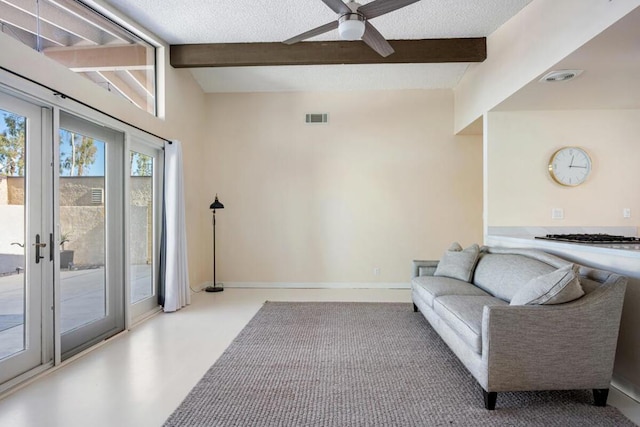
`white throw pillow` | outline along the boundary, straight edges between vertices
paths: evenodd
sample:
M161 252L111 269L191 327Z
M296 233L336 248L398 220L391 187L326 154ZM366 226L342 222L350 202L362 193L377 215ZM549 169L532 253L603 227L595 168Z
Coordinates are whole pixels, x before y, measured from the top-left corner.
M573 265L568 265L550 273L533 278L520 289L516 293L510 301L510 305L530 305L559 304L569 302L581 297L584 293Z
M480 249L478 245L474 244L463 250L461 246L456 241L444 254L442 258L439 262L433 276L444 276L468 282L472 279L474 270L479 257Z

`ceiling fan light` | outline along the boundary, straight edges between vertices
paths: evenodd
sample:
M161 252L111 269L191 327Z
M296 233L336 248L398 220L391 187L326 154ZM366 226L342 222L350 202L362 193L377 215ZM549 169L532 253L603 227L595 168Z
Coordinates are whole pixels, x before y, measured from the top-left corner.
M344 40L360 40L364 34L365 30L365 25L364 21L357 19L348 19L340 22L338 30L340 38Z

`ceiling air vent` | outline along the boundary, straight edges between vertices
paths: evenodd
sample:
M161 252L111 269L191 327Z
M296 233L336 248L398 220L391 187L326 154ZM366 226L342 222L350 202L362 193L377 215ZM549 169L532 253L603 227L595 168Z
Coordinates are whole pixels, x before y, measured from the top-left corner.
M324 124L328 123L328 114L326 113L310 113L306 114L306 123L311 124Z
M540 82L561 82L570 80L580 75L584 70L558 70L556 71L552 71L550 72L540 79Z

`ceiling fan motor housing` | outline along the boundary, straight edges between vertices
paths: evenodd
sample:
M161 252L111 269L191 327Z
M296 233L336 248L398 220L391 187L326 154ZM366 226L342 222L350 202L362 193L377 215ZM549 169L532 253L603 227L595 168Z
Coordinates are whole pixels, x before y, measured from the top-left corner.
M358 13L350 13L343 15L339 18L339 24L338 29L340 38L344 40L360 40L364 34L365 28L365 17Z
M405 7L421 0L374 0L363 6L355 1L350 0L346 3L342 0L323 0L321 1L338 15L338 19L325 24L286 40L282 43L290 45L319 35L337 29L342 40L361 40L382 57L387 57L393 53L394 49L379 31L371 24L369 20Z

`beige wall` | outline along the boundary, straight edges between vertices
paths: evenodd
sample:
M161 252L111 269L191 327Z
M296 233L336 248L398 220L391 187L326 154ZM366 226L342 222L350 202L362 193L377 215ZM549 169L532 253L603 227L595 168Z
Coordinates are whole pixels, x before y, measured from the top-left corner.
M188 70L175 70L169 65L168 48L162 49L166 54L163 71L166 103L164 118L157 118L137 108L127 101L110 93L41 54L23 45L7 35L0 33L0 66L34 80L86 103L99 110L167 139L180 139L183 143L185 170L185 194L187 209L187 223L190 279L194 284L206 280L206 261L200 249L198 235L205 224L201 223L202 200L207 197L199 194L197 185L202 169L199 153L202 136L204 94ZM75 105L72 101L57 100L71 107Z
M217 279L229 282L407 282L412 258L438 259L453 239L465 244L481 241L482 235L482 152L481 136L453 136L453 93L447 90L433 91L360 92L344 93L214 94L207 96L206 143L201 154L206 165L199 185L209 204L217 191L225 208L217 213ZM210 211L202 215L207 226L200 236L207 255L211 258ZM329 113L329 125L304 124L305 113ZM375 267L381 268L379 277L372 274Z
M460 132L487 112L568 55L640 5L640 0L611 1L595 0L535 0L494 32L487 39L487 59L482 63L471 65L455 89L455 131Z
M487 124L488 226L640 226L640 201L637 184L640 180L640 169L637 165L640 158L640 145L637 138L640 133L640 110L606 110L586 111L543 111L497 112L489 113ZM573 145L585 148L592 157L593 170L587 181L579 187L564 187L554 183L547 172L549 159L559 147ZM551 220L551 208L564 208L565 220ZM632 208L632 219L623 219L622 208Z

